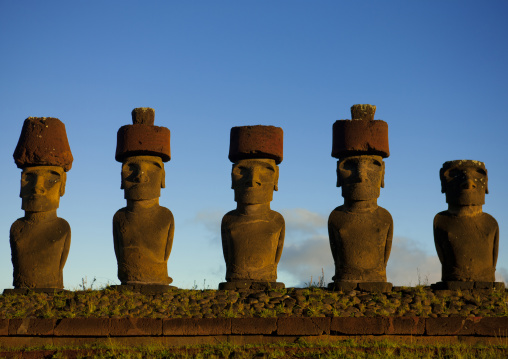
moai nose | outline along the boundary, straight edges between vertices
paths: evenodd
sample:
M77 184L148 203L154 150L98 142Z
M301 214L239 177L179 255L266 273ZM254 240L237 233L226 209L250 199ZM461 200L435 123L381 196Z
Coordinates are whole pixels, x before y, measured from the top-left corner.
M149 179L146 172L141 170L139 171L138 171L134 179L135 182L138 183L144 183L148 182Z
M33 192L36 194L44 194L46 191L46 189L44 185L44 178L38 176L36 179L33 189Z
M462 182L460 186L463 189L475 189L477 186L473 179L469 178L465 178Z

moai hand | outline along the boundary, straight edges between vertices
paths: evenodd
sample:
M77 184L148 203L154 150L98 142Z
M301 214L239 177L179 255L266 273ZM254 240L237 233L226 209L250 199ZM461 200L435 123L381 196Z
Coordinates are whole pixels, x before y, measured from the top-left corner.
M69 251L71 239L71 232L69 224L63 219L56 216L60 198L65 193L66 173L71 168L73 159L68 142L64 124L56 118L39 118L31 117L25 120L19 141L13 156L18 167L22 168L20 197L22 198L22 208L25 212L25 216L15 221L12 225L10 231L10 240L14 273L13 285L17 289L27 288L52 291L56 289L63 289L63 270Z
M234 163L232 169L232 186L237 204L237 208L227 213L223 218L221 226L221 233L224 258L226 263L226 282L220 284L218 289L261 288L283 288L285 284L276 282L277 274L277 266L281 256L284 242L285 224L282 215L270 209L270 203L273 197L273 191L277 189L279 170L278 165L282 160L282 141L283 133L281 128L270 126L244 126L231 128L231 137L229 158Z
M468 160L455 160L444 163L440 171L442 190L446 195L448 210L438 213L434 219L434 238L437 252L442 265L442 281L432 286L438 289L454 289L493 288L504 289L504 283L495 283L495 271L498 253L499 241L499 228L495 219L481 210L485 200L485 195L488 191L488 184L487 171L483 162Z
M137 108L132 111L133 125L122 126L118 132L116 160L122 163L122 178L121 187L124 191L124 195L128 206L117 211L113 219L113 227L114 247L118 265L118 277L123 285L145 288L150 284L152 289L163 290L169 289L168 285L173 281L167 274L167 263L172 247L174 232L174 219L170 210L159 205L160 190L165 187L165 177L164 162L170 161L170 132L167 128L154 126L154 110L150 108Z
M384 121L374 120L375 106L365 105L354 105L351 109L353 120L337 120L333 127L333 145L332 156L338 158L337 169L337 186L342 188L342 195L344 199L344 205L338 207L329 215L328 228L331 249L335 264L334 282L329 284L329 289L344 290L357 289L371 291L389 291L393 285L386 282L386 267L391 249L393 233L393 221L389 212L376 204L380 193L380 188L384 186L384 158L389 156L388 143L388 127Z

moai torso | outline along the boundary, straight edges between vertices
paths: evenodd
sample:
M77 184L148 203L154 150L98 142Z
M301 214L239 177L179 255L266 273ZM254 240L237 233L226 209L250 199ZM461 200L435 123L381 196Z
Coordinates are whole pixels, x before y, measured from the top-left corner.
M339 281L369 281L373 282L386 281L386 267L390 252L393 233L393 222L390 213L382 207L378 207L373 212L355 213L344 211L343 206L339 206L330 214L328 224L330 244L335 263L335 275L332 280Z
M167 263L172 247L174 228L174 219L170 210L161 206L156 206L148 209L131 212L127 208L123 208L116 212L113 221L114 245L118 263L118 277L123 284L149 283L154 284L169 284L173 281L167 274Z
M438 256L442 264L442 282L468 282L494 282L499 243L499 229L497 221L490 215L483 212L482 207L485 201L485 194L488 193L487 171L483 162L469 160L446 161L440 171L442 190L446 195L448 210L438 213L434 219L434 239Z
M475 216L460 217L452 215L446 210L436 215L434 219L434 235L437 253L442 265L442 281L472 281L495 282L495 270L498 252L499 232L497 221L490 215L486 213L481 213Z
M14 270L14 276L13 285L17 288L63 288L63 269L69 252L71 237L71 232L69 224L63 218L55 218L51 220L36 222L31 221L24 218L20 218L11 225L10 236L10 240Z
M281 257L283 246L285 225L283 217L277 212L271 210L262 216L256 215L246 215L240 214L236 209L226 214L223 218L221 226L221 230L223 249L227 270L225 279L229 281L236 280L267 281L274 282L277 277L277 264Z

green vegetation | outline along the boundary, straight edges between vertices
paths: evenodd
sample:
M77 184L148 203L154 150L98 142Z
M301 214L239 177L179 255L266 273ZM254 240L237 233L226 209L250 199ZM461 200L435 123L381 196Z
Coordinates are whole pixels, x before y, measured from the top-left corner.
M508 353L508 348L507 344L485 345L468 345L462 344L434 345L399 344L388 341L356 341L352 339L336 342L307 342L302 340L296 343L284 343L257 345L235 345L227 343L215 345L181 346L171 348L155 345L139 347L128 347L116 345L103 345L76 347L63 347L57 348L52 346L5 350L0 351L0 356L18 358L33 356L38 354L47 358L236 358L357 358L469 358L505 358Z

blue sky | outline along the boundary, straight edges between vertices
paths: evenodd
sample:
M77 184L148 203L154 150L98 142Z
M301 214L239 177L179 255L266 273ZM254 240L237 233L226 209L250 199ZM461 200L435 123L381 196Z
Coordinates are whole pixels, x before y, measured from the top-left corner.
M444 160L473 159L485 162L489 175L489 192L484 209L499 221L501 237L497 277L508 280L508 245L505 237L508 199L506 149L508 83L507 2L503 1L273 1L0 1L0 153L2 202L0 206L0 288L11 288L12 272L8 234L11 223L23 215L19 193L20 172L12 157L24 119L30 116L58 117L65 123L75 164L68 174L66 194L61 200L58 215L70 222L73 242L64 272L64 286L74 290L85 276L97 284L118 283L112 236L112 216L125 202L120 185L120 164L114 160L117 128L131 122L130 111L136 107L154 107L157 125L170 128L172 159L166 166L166 186L159 201L173 212L176 224L173 250L167 268L177 287L215 287L224 280L225 268L220 241L220 219L236 206L230 186L229 133L232 126L264 124L284 128L284 159L280 166L279 187L271 206L286 217L286 241L279 268L279 279L289 286L302 285L324 273L327 283L333 274L333 262L325 229L329 213L343 201L335 182L336 161L330 156L333 121L350 118L350 106L361 102L377 105L376 118L388 122L391 157L386 159L386 176L379 202L394 218L394 247L388 266L388 280L398 285L439 280L440 268L433 243L432 226L434 214L447 208L444 195L440 193L439 170Z

